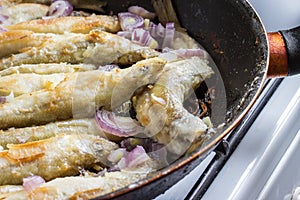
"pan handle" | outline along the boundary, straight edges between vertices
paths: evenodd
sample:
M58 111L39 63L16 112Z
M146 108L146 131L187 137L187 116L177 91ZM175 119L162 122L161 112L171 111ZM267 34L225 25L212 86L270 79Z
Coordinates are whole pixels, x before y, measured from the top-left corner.
M288 57L289 64L289 68L288 75L292 75L299 74L300 72L300 26L289 30L280 31L284 39L286 45Z
M271 78L274 77L278 77L291 75L300 74L300 26L295 28L287 30L276 32L268 33L268 37L270 50L270 59L269 68L267 74L267 76Z

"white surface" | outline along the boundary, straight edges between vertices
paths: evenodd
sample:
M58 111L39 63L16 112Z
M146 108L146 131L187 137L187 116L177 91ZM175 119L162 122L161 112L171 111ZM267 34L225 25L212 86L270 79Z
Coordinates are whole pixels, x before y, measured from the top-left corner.
M295 183L290 182L293 180L279 180L275 173L271 179L273 171L282 169L279 164L282 158L286 157L291 158L288 152L294 152L293 156L299 156L299 150L289 150L293 141L300 129L300 76L286 78L276 91L255 122L223 168L204 196L203 200L218 199L257 199L260 194L263 199L283 199L286 194L291 193L293 189L300 179L299 164L290 167L290 169L298 169L295 171L285 171L285 176L294 176ZM271 193L277 198L268 198ZM275 178L278 182L271 181ZM286 166L291 163L285 163Z

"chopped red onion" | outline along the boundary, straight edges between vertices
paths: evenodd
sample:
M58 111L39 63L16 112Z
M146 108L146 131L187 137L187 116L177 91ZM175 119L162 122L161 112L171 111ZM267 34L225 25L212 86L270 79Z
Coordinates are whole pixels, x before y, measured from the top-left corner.
M48 15L42 18L45 19L50 19L64 16L68 16L71 15L72 11L73 11L73 7L71 3L69 1L65 0L55 0L57 1L52 1L51 6L50 4L49 10L47 14Z
M23 186L25 190L25 191L29 192L33 190L42 184L46 182L45 181L42 177L38 176L33 175L35 176L30 176L26 178L23 178Z
M153 20L156 16L156 14L152 12L150 12L147 10L139 6L131 6L128 8L128 12L130 12L134 14L138 15L144 18L149 18L147 19Z
M2 32L6 32L9 31L5 28L0 26L0 33Z
M10 101L14 99L14 95L12 91L8 96L0 96L0 104L2 104Z
M118 65L110 64L108 65L103 65L102 67L102 65L98 67L98 70L107 71L112 71L113 69L117 69L120 67Z
M0 24L4 23L9 17L5 15L1 14L0 15Z
M120 148L118 149L117 149L113 151L108 155L107 160L111 162L111 163L115 163L119 162L122 158L126 156L128 153L125 148Z
M141 164L150 159L150 158L147 154L143 147L138 145L124 157L119 161L117 165L118 165L119 169L132 168L137 166Z
M127 39L131 40L132 35L132 31L121 31L117 32L117 34L118 35Z
M131 31L137 28L143 28L144 26L144 19L140 16L127 12L120 12L122 13L118 13L118 15L120 23L121 29L124 31Z
M175 34L175 30L174 23L166 23L165 34L163 41L162 47L163 49L167 47L170 48L174 47L173 46L173 43Z
M140 28L138 29L134 29L133 31L131 40L134 42L143 46L148 46L152 48L158 48L158 44L156 40L152 37L151 36L149 31Z
M159 57L166 59L168 61L170 61L184 58L199 57L205 59L207 59L207 55L208 56L206 51L202 49L177 49L179 50L175 50L169 51L165 53L160 54Z
M121 137L127 137L136 135L143 132L145 128L139 125L138 125L137 121L129 117L116 116L115 113L103 110L98 110L96 113L95 118L97 123L103 130L104 131L110 134Z

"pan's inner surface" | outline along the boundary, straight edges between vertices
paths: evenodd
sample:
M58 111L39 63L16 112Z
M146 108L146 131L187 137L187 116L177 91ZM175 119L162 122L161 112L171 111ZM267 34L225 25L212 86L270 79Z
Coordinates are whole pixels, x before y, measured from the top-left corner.
M267 64L268 56L268 50L266 34L262 25L255 12L247 2L243 0L238 1L234 0L173 0L172 2L178 18L181 24L195 40L199 42L209 53L217 67L215 70L218 73L211 79L206 81L207 87L215 89L214 94L214 102L212 104L212 120L216 125L226 121L225 129L233 124L253 100L253 98L257 93L261 87L264 78L263 75ZM197 162L189 161L190 157L186 156L163 171L167 176L159 174L147 180L140 183L138 191L132 192L132 190L119 192L118 194L126 194L123 198L141 197L147 195L148 199L154 197L162 191L174 183L196 166ZM152 1L142 0L127 0L123 1L115 0L111 0L107 2L106 12L115 14L119 12L124 11L131 5L139 5L153 12ZM212 143L213 139L207 142L207 144ZM219 132L214 138L223 133ZM145 188L140 186L146 185Z

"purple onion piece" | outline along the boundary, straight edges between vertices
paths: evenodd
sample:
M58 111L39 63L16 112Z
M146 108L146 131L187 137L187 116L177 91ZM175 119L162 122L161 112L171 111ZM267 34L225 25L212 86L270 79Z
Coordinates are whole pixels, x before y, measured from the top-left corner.
M4 23L9 17L6 15L0 14L0 24Z
M112 71L114 69L119 69L119 66L117 65L110 64L108 65L102 65L98 67L98 70L107 71Z
M137 28L143 28L144 26L144 19L140 16L127 12L120 12L122 13L118 13L118 17L120 22L121 29L124 31L132 31Z
M44 183L45 183L45 181L42 177L38 176L30 176L26 178L23 178L23 186L25 191L29 192L33 190L37 187Z
M131 6L128 8L128 12L141 16L141 17L146 18L152 20L156 17L156 14L152 12L150 12L142 7L138 6Z
M158 56L167 60L167 61L171 61L173 60L186 58L199 57L203 59L207 59L208 55L206 51L202 49L179 49L177 50L167 51L166 53L162 53L162 54Z
M153 48L158 48L158 44L156 40L152 37L151 36L149 31L142 29L134 29L133 31L131 40L136 43L143 46L147 46Z
M119 161L117 165L118 165L119 169L132 168L137 166L145 162L151 158L147 155L147 154L143 147L138 145L124 157Z
M163 49L167 47L169 48L173 48L173 43L175 34L175 30L174 23L167 23L166 26L165 31L165 35L163 41L162 47Z
M137 122L137 121L129 117L125 117L117 116L112 112L107 111L103 110L98 110L96 113L95 118L97 123L101 129L106 132L113 135L120 137L128 137L136 135L143 132L144 131L144 127L140 126Z
M45 19L49 19L61 17L66 16L72 15L71 14L73 10L73 7L71 3L69 1L65 0L55 0L57 1L52 1L51 6L50 4L49 10L47 14L48 15L42 18Z

